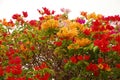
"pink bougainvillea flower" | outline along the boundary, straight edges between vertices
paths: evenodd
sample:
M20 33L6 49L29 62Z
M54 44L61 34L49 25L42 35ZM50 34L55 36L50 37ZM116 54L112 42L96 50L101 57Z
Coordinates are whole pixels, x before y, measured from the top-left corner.
M77 22L81 24L84 24L85 22L85 20L83 19L77 18L76 21Z
M67 14L72 11L69 9L62 8L60 9L63 13Z
M23 11L22 13L24 18L25 16L25 18L28 17L28 13Z

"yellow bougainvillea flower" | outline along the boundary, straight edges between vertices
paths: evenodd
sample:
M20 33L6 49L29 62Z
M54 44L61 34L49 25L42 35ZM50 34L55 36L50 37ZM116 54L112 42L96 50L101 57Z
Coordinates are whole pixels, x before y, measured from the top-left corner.
M92 13L87 15L87 18L88 20L92 18L93 19L97 19L97 16L95 12Z
M57 28L59 24L59 22L57 20L51 19L49 20L48 20L42 23L41 26L42 29L55 28Z
M75 44L77 44L81 47L85 46L91 43L91 41L87 38L80 38L82 39L76 38L75 40Z
M69 27L62 27L57 34L58 37L68 38L72 38L78 35L78 31L77 28L69 29Z
M79 47L79 45L75 44L71 44L66 48L71 49L78 49Z
M44 16L45 21L46 20L48 20L52 17L49 15L48 15Z

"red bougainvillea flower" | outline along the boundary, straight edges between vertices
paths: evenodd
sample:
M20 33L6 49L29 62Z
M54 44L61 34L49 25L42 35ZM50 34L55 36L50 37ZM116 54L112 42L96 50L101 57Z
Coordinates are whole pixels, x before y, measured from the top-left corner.
M69 61L66 59L64 59L63 62L66 63Z
M56 11L52 10L51 14L54 14L55 12Z
M120 21L120 16L118 15L114 15L116 16L112 16L104 17L103 20L108 21Z
M112 50L118 52L120 52L120 45L119 44L117 45L112 46Z
M19 77L21 78L17 77L18 78L14 77L9 77L5 80L26 80L26 78L24 77ZM28 79L27 78L27 80L28 80Z
M85 60L89 60L90 58L90 56L88 55L84 55L83 58Z
M90 29L86 29L82 32L86 35L90 35L91 32Z
M31 46L31 50L34 51L35 50L35 46Z
M0 76L3 76L4 74L4 72L2 66L0 66Z
M111 30L115 29L114 28L114 27L110 25L106 25L106 29Z
M44 15L44 11L37 9L38 12L42 15Z
M15 14L11 17L14 19L18 19L22 16L19 14Z
M40 74L36 74L35 77L36 78L39 80L49 80L50 76L50 74L49 73L45 73L45 74L41 76Z
M44 20L44 19L43 15L42 17L39 17L40 22L41 21Z
M0 44L1 46L2 42L0 39Z
M22 13L24 18L25 16L25 18L28 17L28 13L23 11Z
M17 75L22 73L22 65L18 64L13 66L12 65L11 70L12 74Z
M47 64L44 62L42 62L41 66L40 64L40 69L48 68Z
M99 69L97 65L92 63L90 63L86 68L87 71L89 71L93 72L94 76L99 76Z
M83 56L82 55L78 55L77 58L77 59L81 61L82 59L83 61Z
M51 14L49 9L45 7L42 7L42 9L43 9L45 14L50 15Z
M105 63L103 65L103 69L107 71L111 71L111 69L109 65Z
M34 80L32 78L28 78L27 80Z
M115 37L115 41L119 43L117 44L120 44L120 35L118 35Z
M107 52L111 49L109 48L108 47L109 43L108 40L104 39L97 39L95 40L94 41L94 45L99 47L99 49L103 52Z
M104 61L104 59L102 58L98 58L98 63L103 63Z
M92 23L91 27L92 31L98 31L99 29L99 27L101 24L99 20L97 20L93 22Z
M54 42L55 45L59 47L62 45L62 41L58 41Z
M73 63L77 63L78 61L76 56L72 56L71 58L70 56L70 61Z
M14 77L9 77L5 80L16 80L16 78Z
M40 66L35 66L34 69L37 70L41 70L45 68L48 68L47 64L44 62L42 62Z
M22 62L20 57L18 56L16 56L16 57L9 60L9 64L21 64L21 62Z
M20 64L15 64L17 65L7 66L5 70L7 73L11 73L15 75L18 75L22 73L22 65Z
M94 73L93 71L94 76L99 76L100 72L99 71L95 71Z
M32 20L28 23L32 26L37 26L37 20Z
M43 80L49 80L50 76L50 74L49 73L45 73L45 74L42 79Z
M99 70L98 66L96 64L90 63L86 68L86 70L91 71L93 71L94 72Z
M8 57L13 55L14 53L15 55L16 50L15 52L15 48L14 50L11 46L9 49L10 50L6 52L6 54Z
M8 73L12 72L11 71L11 66L7 65L9 66L6 66L5 71Z
M118 64L116 64L116 68L119 68L120 70L120 63Z

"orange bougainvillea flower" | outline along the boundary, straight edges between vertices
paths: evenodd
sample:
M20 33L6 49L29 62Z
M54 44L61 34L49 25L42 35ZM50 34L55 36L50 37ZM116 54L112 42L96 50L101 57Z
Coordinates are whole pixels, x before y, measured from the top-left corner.
M42 23L41 26L42 29L47 29L52 28L53 29L58 28L59 23L58 22L57 20L51 19L50 20L46 20L48 21Z
M11 19L8 23L5 18L4 20L3 18L2 24L7 27L14 27L15 24L14 24L12 20Z
M27 49L23 43L22 45L21 43L20 48L22 51L26 51Z
M103 69L104 66L102 64L98 64L98 68Z
M85 17L87 17L87 12L82 11L80 14Z

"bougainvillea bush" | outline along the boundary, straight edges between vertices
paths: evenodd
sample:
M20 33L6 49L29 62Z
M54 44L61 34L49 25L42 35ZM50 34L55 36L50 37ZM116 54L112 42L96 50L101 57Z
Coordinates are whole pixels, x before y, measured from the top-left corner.
M120 17L119 15L111 16L104 16L100 14L81 12L79 16L73 19L69 19L68 14L71 11L68 9L61 8L62 13L60 14L53 14L56 12L53 10L49 10L48 8L44 7L43 8L39 10L40 9L37 10L40 15L40 17L36 20L27 20L28 14L28 13L23 11L21 14L17 14L19 13L13 15L11 20L9 22L5 19L0 20L0 80L120 80Z

